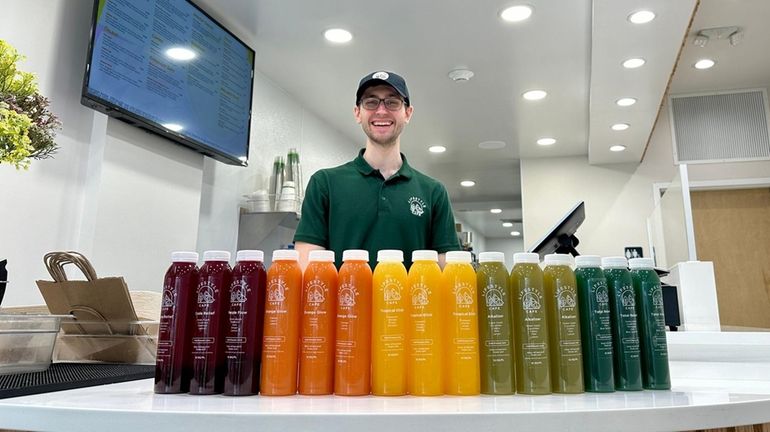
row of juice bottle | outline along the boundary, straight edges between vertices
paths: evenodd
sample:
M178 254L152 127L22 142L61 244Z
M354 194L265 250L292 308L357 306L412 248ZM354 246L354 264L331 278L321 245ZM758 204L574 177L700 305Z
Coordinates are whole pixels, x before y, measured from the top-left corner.
M406 271L401 250L379 250L376 268L372 274L367 250L350 250L343 252L343 265L337 273L333 251L312 251L303 276L296 250L276 250L269 271L265 272L262 251L238 251L235 268L230 273L228 252L206 251L200 272L196 269L197 253L175 252L165 279L156 368L155 393L175 393L243 395L339 394L344 395L440 395L577 393L670 388L666 342L660 283L649 259L631 259L631 273L624 257L579 256L573 273L570 255L546 255L542 271L537 253L514 254L514 268L509 275L501 252L481 252L479 268L474 272L469 252L447 252L444 272L438 267L436 251L414 251L410 271Z

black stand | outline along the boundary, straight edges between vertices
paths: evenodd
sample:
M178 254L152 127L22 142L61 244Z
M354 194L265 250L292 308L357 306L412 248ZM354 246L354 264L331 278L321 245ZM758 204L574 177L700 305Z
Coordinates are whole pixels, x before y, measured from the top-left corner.
M579 254L575 248L579 244L579 240L573 235L560 234L557 239L559 245L554 253L563 254L570 254L573 256L578 256Z

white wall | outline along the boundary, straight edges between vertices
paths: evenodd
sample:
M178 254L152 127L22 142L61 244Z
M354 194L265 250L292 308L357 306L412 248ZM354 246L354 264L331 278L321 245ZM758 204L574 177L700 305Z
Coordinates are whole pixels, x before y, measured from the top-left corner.
M485 251L503 252L505 255L505 263L508 270L510 271L513 266L513 255L516 253L525 251L525 247L522 239L520 238L486 238L486 247Z
M667 108L664 106L651 137L650 144L644 159L640 164L589 165L586 157L531 159L521 161L524 233L524 244L531 244L543 235L577 202L583 200L586 204L586 220L576 234L581 243L577 248L581 254L622 255L625 246L643 246L645 255L650 256L646 227L646 220L653 210L652 184L656 182L670 182L678 171L673 161L672 143ZM770 161L694 165L688 165L690 181L757 178L767 177L770 172Z
M234 251L237 234L238 202L241 194L266 184L274 155L285 155L289 147L297 147L300 152L306 181L314 170L353 159L358 147L309 113L289 95L258 73L255 78L250 168L245 169L224 165L158 137L121 123L80 105L80 98L93 2L89 0L4 0L0 23L0 38L8 41L27 57L21 68L38 74L41 92L51 99L53 110L64 124L57 138L61 149L52 160L34 161L29 171L17 171L6 163L0 166L0 259L8 258L10 283L3 305L39 304L43 301L33 281L49 278L42 261L44 253L55 250L78 250L89 256L99 275L123 275L132 290L159 290L171 251L181 249L201 250L215 248Z
M256 73L254 87L252 134L248 168L229 166L207 159L204 165L204 178L201 202L200 227L198 234L198 250L221 249L235 251L237 245L239 209L243 194L259 189L268 189L274 158L279 155L285 157L290 147L299 150L303 179L303 191L312 174L319 169L338 165L353 159L357 154L359 146L328 126L319 118L306 110L291 96L260 73Z

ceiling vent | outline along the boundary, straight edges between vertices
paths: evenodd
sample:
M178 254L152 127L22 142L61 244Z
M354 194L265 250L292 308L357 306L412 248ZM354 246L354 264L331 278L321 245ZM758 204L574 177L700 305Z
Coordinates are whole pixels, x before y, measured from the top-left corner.
M669 109L673 143L674 159L675 163L709 163L763 160L770 160L770 148L767 93L764 88L747 90L690 95L674 95L669 98Z

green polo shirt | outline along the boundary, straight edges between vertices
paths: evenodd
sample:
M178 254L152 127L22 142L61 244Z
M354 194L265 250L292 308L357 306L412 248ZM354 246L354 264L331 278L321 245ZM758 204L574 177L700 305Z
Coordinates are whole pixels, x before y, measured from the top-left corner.
M303 202L301 217L293 240L318 245L335 252L337 267L341 265L343 251L349 249L367 249L370 254L370 265L375 266L377 250L398 249L404 251L405 264L408 268L411 264L411 254L413 250L428 249L435 250L439 253L460 249L455 229L454 218L446 189L440 182L423 174L409 166L402 153L402 167L387 180L363 159L363 148L356 159L341 166L317 171L310 179Z

